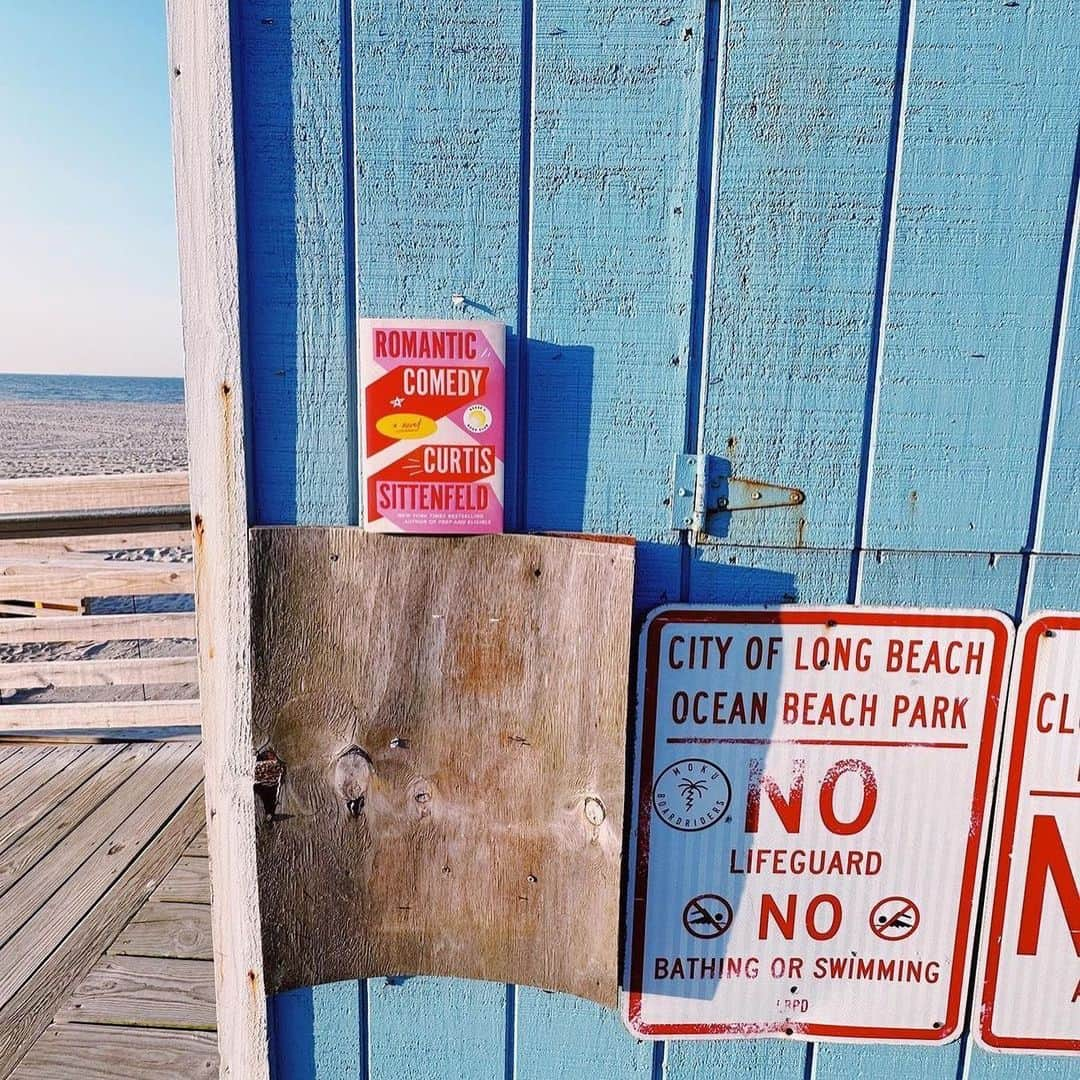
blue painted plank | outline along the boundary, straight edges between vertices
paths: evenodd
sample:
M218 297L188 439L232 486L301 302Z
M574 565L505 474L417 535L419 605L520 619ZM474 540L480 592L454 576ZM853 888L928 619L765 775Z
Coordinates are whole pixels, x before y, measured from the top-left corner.
M1028 539L1033 486L1041 450L1039 438L1059 281L1062 244L1073 172L1080 84L1080 0L1009 4L952 1L918 4L900 171L901 178L876 435L868 546L1018 552Z
M899 605L956 608L991 608L1015 617L1023 562L1022 556L928 552L880 551L869 554L863 569L862 602L868 605Z
M239 79L237 133L239 147L244 323L245 399L247 403L250 501L253 524L356 522L355 394L350 330L352 297L347 126L343 108L347 52L339 0L247 0L236 8L236 43ZM360 1052L356 1019L357 983L324 986L272 1002L278 1075L294 1080L311 1080L350 1075Z
M970 1041L968 1045L965 1080L1075 1080L1080 1068L1072 1058L989 1053ZM1026 598L1030 609L1080 610L1080 556L1035 556L1026 580L1028 594Z
M540 0L535 9L527 330L527 484L524 521L527 528L633 533L644 543L638 580L639 607L676 595L679 584L678 534L670 532L667 500L671 455L683 449L697 181L697 147L704 49L702 0L684 0L662 10L624 0Z
M437 5L385 0L352 0L352 35L357 305L361 316L458 317L493 316L516 328L519 293L518 243L521 131L522 16L519 0L500 0L481 7L459 0ZM489 1063L502 1061L506 1041L504 988L446 980L409 980L397 987L374 982L370 995L370 1056L373 1076L490 1076ZM516 339L512 339L508 376L516 386ZM512 465L508 465L508 506L516 497Z
M636 601L639 610L679 595L681 568L679 534L670 530L667 504L671 458L685 447L686 385L690 361L690 313L698 182L698 141L705 49L703 1L685 0L663 11L624 0L537 0L533 11L529 164L530 205L525 247L527 292L523 327L528 343L522 373L525 400L520 519L525 528L632 534L639 538ZM663 1049L639 1044L625 1031L616 1013L572 998L521 988L518 999L516 1077L647 1077Z
M360 1046L357 1037L363 1023L360 989L355 981L294 990L277 995L270 1001L271 1055L271 1072L275 1080L358 1080L361 1073Z
M518 1028L512 1080L579 1080L584 1077L594 1080L649 1080L653 1075L654 1060L659 1062L663 1045L640 1042L630 1037L617 1012L581 999L520 986L518 990L517 1014Z
M304 522L347 523L356 520L355 425L350 333L351 293L346 165L344 151L341 11L337 0L248 0L237 6L241 114L237 126L240 164L245 376L253 522L260 524Z
M732 515L726 525L730 543L850 548L853 538L868 366L872 349L883 208L888 190L895 73L903 4L898 0L831 0L810 4L778 4L769 0L733 0L723 8L728 14L726 64L721 90L723 112L716 195L703 450L731 461L735 475L804 488L809 498L803 507Z
M903 605L954 608L992 608L1012 615L1016 609L1023 557L931 552L878 552L869 557L863 566L862 602L869 605ZM815 1074L821 1080L830 1080L862 1075L886 1075L897 1080L951 1080L958 1077L970 1045L966 1035L942 1047L822 1044L818 1047Z
M1080 611L1080 558L1066 555L1041 555L1033 558L1029 582L1028 606L1030 611L1048 610Z
M745 547L697 548L691 556L690 600L695 603L746 605L789 603L842 603L847 591L848 557L843 551ZM799 1080L808 1075L813 1051L806 1043L771 1040L737 1040L724 1042L672 1041L668 1046L665 1075L670 1080L710 1080L723 1077L769 1080Z
M1077 553L1080 549L1080 517L1075 511L1077 495L1080 491L1080 271L1077 263L1080 240L1080 125L1078 125L1071 196L1065 223L1058 302L1054 320L1052 350L1053 364L1047 403L1046 440L1049 450L1046 474L1036 500L1032 541L1037 551Z
M510 988L498 983L418 977L403 979L374 979L369 981L369 1011L370 1055L366 1080L441 1080L452 1075L456 1080L489 1080L503 1076L512 1048L512 1032L505 1023Z

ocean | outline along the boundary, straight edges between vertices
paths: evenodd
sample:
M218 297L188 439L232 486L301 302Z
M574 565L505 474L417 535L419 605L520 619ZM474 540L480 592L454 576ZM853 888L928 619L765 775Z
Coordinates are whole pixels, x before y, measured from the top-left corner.
M84 403L132 403L183 404L183 379L136 377L67 375L0 374L0 401L38 402L56 404L77 402Z

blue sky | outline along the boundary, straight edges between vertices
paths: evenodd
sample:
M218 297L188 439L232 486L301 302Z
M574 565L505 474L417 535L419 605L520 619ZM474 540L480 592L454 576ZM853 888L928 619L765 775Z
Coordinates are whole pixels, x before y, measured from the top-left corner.
M25 0L0 0L0 271L0 371L164 375L181 374L177 264L169 133L169 110L164 0L97 0L93 3L42 3Z

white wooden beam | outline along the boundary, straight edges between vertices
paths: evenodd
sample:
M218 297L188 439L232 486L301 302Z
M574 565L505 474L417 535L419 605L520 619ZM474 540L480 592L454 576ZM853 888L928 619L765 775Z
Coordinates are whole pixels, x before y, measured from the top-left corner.
M192 727L200 724L200 709L198 700L180 700L19 704L0 704L0 735L30 732L104 731L122 729Z
M4 515L13 516L64 512L68 514L110 510L125 510L185 506L188 502L188 475L186 471L155 473L0 479L0 506Z
M196 659L192 656L173 657L112 658L65 661L58 660L7 662L0 664L0 691L61 687L148 685L196 682L198 677Z
M197 620L209 845L213 891L212 917L221 1077L231 1080L269 1080L266 1003L261 941L253 804L254 759L251 730L250 641L243 391L241 381L239 285L229 0L168 0L169 48L190 459L190 483L196 565Z
M95 615L77 617L65 615L0 620L0 644L22 644L50 642L92 642L136 640L190 639L195 637L195 615L187 613Z

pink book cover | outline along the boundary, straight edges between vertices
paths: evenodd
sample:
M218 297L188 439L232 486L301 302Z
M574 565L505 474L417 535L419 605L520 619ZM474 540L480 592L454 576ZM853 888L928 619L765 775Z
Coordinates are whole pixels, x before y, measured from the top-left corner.
M503 483L505 436L505 324L495 322L398 319L359 319L358 327L364 527L371 531L423 534L477 534L503 531Z

